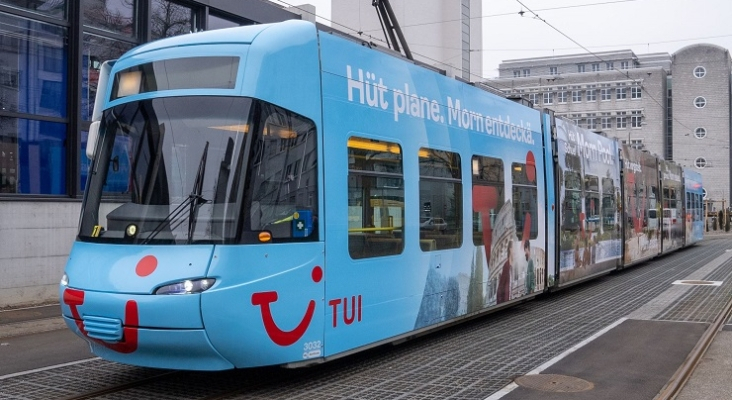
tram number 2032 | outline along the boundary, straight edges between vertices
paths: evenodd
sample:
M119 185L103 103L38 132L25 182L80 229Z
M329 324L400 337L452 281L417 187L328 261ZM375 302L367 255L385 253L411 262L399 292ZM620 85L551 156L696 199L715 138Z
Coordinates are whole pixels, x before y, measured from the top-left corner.
M303 359L307 359L311 358L318 357L322 354L322 341L311 341L304 343L304 348Z

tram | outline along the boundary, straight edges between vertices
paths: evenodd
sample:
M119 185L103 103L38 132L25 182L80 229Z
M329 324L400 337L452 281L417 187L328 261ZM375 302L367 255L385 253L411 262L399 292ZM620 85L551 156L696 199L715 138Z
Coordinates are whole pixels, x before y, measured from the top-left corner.
M87 151L91 160L78 231L59 289L64 322L102 358L126 364L172 369L217 370L274 365L296 367L319 363L446 326L672 251L703 239L696 218L702 177L654 156L630 148L543 111L508 100L352 38L319 30L308 22L290 21L191 34L142 45L103 67ZM661 217L673 209L674 218Z

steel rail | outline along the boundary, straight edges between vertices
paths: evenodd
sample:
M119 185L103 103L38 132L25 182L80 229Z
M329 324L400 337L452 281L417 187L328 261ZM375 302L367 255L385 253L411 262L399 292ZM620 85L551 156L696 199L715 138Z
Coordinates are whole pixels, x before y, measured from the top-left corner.
M137 387L146 385L152 382L162 380L162 378L173 376L186 371L180 371L176 370L174 371L169 371L161 374L118 385L110 386L101 389L95 390L77 395L73 395L68 397L64 397L58 400L82 400L91 399L105 395L122 391Z
M678 396L686 383L693 373L704 355L717 335L732 315L732 295L716 319L705 331L682 365L677 370L668 382L655 397L654 400L673 400Z

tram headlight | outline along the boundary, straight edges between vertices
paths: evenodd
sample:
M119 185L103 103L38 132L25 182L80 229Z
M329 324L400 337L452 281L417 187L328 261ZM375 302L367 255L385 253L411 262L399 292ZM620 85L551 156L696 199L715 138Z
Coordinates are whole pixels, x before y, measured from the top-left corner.
M200 293L212 287L216 280L212 278L205 278L203 279L196 279L186 280L163 286L156 289L154 293L157 295L179 295Z
M69 281L68 276L68 275L64 273L60 281L60 285L64 286L68 286Z

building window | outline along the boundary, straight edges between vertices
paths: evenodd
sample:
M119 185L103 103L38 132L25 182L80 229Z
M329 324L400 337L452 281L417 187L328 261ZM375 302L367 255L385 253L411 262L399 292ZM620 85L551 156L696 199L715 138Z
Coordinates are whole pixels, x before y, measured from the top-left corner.
M629 69L629 62L627 61L621 61L621 68L622 70L626 70Z
M83 0L82 6L84 17L84 25L131 37L136 37L135 22L135 13L136 5L134 0L108 0L104 1L92 0Z
M538 93L529 93L529 100L535 105L539 104L538 101Z
M626 100L627 96L627 92L626 89L625 84L617 84L616 93L616 100Z
M706 70L705 68L701 66L697 66L694 70L693 73L696 78L701 78L705 76L706 74Z
M639 150L644 148L643 141L642 139L631 139L629 143L629 144L631 148L637 149ZM623 142L626 143L628 143L624 140Z
M150 25L151 29L151 39L156 40L161 38L170 37L191 33L196 31L194 10L190 7L165 0L152 1L152 9Z
M627 121L626 112L618 112L618 114L616 117L616 128L619 129L625 129L627 126Z
M609 113L602 113L601 122L601 128L604 129L611 129L612 125L611 122L612 120Z
M642 119L642 115L641 111L632 111L631 114L631 128L641 128Z
M694 136L698 139L702 139L706 137L707 136L707 132L705 128L701 127L695 129Z
M83 40L82 79L81 106L81 116L84 121L90 121L92 115L97 88L100 68L102 61L118 59L123 54L134 46L134 44L117 40L110 39L87 33L83 33Z
M420 178L419 182L420 214L420 243L423 251L430 251L460 247L462 243L462 196L461 163L459 154L445 151L423 148L419 149L419 164Z
M587 120L586 118L587 124L587 128L590 129L595 129L597 128L596 117L595 119L596 114L592 113L588 113L590 114L587 114Z
M551 75L557 75L558 73L558 68L555 66L551 66L553 67L549 67L550 76Z
M530 69L523 69L523 77L527 77L531 76Z
M704 97L700 96L696 98L695 97L694 104L696 108L704 108L706 104L706 100Z
M609 84L602 84L601 93L601 101L607 101L611 100L611 93L612 89L611 89Z
M581 102L581 91L579 87L577 86L573 86L572 95L572 102L576 103Z
M700 169L704 169L705 168L707 164L707 160L703 157L698 157L697 159L696 157L695 164L696 168Z
M68 194L66 183L68 143L66 119L67 115L68 59L67 48L68 34L66 28L0 13L0 52L2 56L0 62L0 104L3 110L16 116L0 116L0 193L55 195ZM36 4L39 2L21 2L25 4Z
M583 64L579 64L577 65L578 69L579 74L580 73L584 73L585 71L585 65Z
M581 115L579 114L572 114L571 113L570 118L575 125L577 126L581 126Z
M517 70L514 70L513 72L513 76L516 78L520 77L521 75L521 71Z
M253 24L253 22L247 21L243 23L220 16L212 14L209 14L208 19L206 30L214 30L240 26L245 25Z
M600 71L600 64L598 63L593 63L592 66L592 71L595 72Z
M596 92L595 85L589 85L586 91L586 97L588 102L592 102L596 101Z
M557 95L557 99L558 103L563 104L567 103L567 94L566 87L560 87L558 92Z
M641 86L633 86L629 89L631 89L631 99L641 99L642 95L642 90Z
M614 65L613 62L606 62L606 70L612 70L614 69Z
M35 1L19 0L1 1L11 7L24 9L35 13L49 16L61 19L66 18L67 11L66 0L39 0Z
M544 104L548 105L553 104L553 92L544 92L543 95L543 104Z

